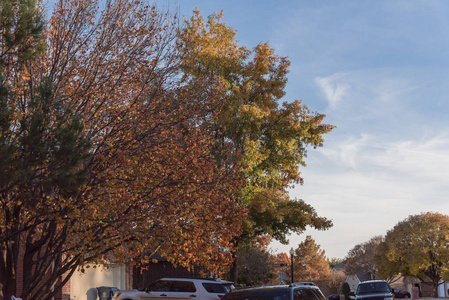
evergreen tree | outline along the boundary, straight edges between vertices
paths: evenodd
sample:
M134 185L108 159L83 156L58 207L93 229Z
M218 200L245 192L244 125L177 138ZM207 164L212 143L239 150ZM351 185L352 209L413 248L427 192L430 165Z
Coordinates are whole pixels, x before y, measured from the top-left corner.
M44 50L46 45L41 36L43 31L43 17L37 0L0 0L0 68L2 68L2 72L7 72L6 66L12 66L18 63L22 65L39 56Z
M39 294L39 290L50 291L55 287L55 279L69 269L58 267L66 258L60 256L65 246L60 237L68 234L58 226L70 212L61 199L70 199L86 181L86 164L89 154L90 142L83 137L83 126L79 115L74 113L67 107L62 99L54 95L52 78L32 74L33 65L46 47L42 37L43 26L41 13L37 1L25 0L16 1L2 0L0 5L0 159L2 166L0 173L0 204L1 208L0 223L0 299L10 299L12 294L17 296L17 286L21 286L24 294L30 299L44 299L44 294ZM57 270L52 274L48 272L53 268Z
M29 95L25 112L17 110L17 100L4 84L0 86L2 92L0 98L0 161L2 161L2 169L0 173L0 187L2 191L0 198L3 209L0 222L0 282L3 286L3 294L6 300L16 293L16 286L19 281L23 288L23 292L38 297L35 288L39 285L42 290L50 290L54 283L54 279L68 271L68 267L58 268L70 257L60 257L66 246L63 242L67 234L58 224L65 223L64 218L72 212L63 199L70 199L86 181L86 165L90 143L82 136L83 127L79 117L64 106L63 102L53 97L51 80L45 77L36 89L36 95ZM52 266L57 269L50 277L46 277Z
M266 251L254 246L246 246L244 247L240 247L239 251L238 260L238 281L239 285L248 286L253 286L264 285L270 282L274 275L273 272L273 267L270 260L270 254Z

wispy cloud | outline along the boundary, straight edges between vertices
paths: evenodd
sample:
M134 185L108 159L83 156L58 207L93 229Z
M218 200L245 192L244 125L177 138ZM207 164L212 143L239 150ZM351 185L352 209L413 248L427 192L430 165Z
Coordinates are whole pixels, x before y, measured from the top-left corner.
M319 214L333 220L335 226L328 231L307 230L303 236L291 236L291 244L296 244L303 240L306 234L311 234L314 238L327 252L330 257L343 257L355 244L367 241L372 236L383 235L400 221L411 215L426 211L449 212L449 204L444 196L449 188L449 137L446 133L436 132L433 136L393 141L385 141L383 136L374 134L353 135L332 140L323 148L309 154L309 166L303 170L305 185L290 191L291 196L303 199L314 206ZM282 245L274 244L281 249ZM347 243L341 243L342 238Z
M339 82L341 77L345 75L339 74L335 74L328 77L316 77L315 82L321 89L325 96L331 108L336 108L338 103L343 99L347 92L350 87L350 85Z

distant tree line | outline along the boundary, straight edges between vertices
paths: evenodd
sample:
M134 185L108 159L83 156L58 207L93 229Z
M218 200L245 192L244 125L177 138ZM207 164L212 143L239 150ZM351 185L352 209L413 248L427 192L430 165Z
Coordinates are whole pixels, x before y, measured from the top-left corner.
M381 278L393 282L401 277L411 277L432 285L434 290L434 294L438 295L438 286L445 280L449 280L449 216L438 213L427 212L411 216L400 222L384 236L377 236L365 243L359 244L350 250L346 258L346 273L351 274L361 271L370 274L375 278Z

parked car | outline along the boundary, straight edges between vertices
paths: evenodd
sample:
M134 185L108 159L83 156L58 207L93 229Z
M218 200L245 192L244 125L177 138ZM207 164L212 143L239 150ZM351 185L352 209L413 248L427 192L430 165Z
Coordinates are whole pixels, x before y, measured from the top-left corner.
M234 289L233 283L228 281L223 281L219 279L176 278L163 278L151 284L144 290L131 290L117 291L112 299L115 300L153 300L165 298L170 299L185 300L194 298L196 300L217 300L223 297L225 293L229 292Z
M241 289L232 291L224 295L223 300L325 300L324 296L318 287L312 283L308 282L306 283L301 282L288 285L269 286Z
M392 288L394 294L396 298L410 298L411 296L411 294L409 292L398 289L393 288L393 290Z
M382 280L369 280L371 281L366 281L359 283L356 290L355 295L355 300L394 300L395 298L394 294L393 294L392 290L386 281ZM352 292L350 293L354 296L354 293Z

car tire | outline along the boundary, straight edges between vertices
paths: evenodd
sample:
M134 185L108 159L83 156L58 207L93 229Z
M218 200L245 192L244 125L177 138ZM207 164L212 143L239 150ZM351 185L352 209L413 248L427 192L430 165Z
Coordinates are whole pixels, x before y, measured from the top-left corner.
M404 298L410 298L410 296L408 295L404 295Z

